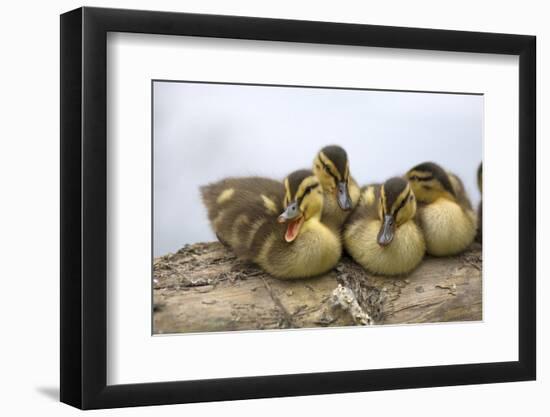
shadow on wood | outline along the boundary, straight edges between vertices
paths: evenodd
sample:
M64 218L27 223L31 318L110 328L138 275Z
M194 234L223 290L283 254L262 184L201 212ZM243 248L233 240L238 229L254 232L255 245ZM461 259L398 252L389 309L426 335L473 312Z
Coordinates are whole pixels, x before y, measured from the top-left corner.
M367 316L375 325L459 321L478 321L482 319L482 270L481 246L475 242L467 252L458 256L442 258L427 257L414 272L404 277L394 278L376 276L367 272L349 258L344 256L337 267L329 273L315 278L300 280L281 280L273 278L254 265L242 262L218 242L187 245L176 253L154 259L153 295L154 303L154 334L219 331L297 328L364 324Z

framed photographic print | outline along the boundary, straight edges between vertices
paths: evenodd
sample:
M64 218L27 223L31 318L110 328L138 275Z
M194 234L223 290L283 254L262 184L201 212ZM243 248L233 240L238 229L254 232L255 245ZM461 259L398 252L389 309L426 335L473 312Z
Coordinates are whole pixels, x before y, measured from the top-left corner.
M81 8L61 15L61 401L85 409L531 380L536 376L536 250L535 37L530 36L242 17L92 8Z

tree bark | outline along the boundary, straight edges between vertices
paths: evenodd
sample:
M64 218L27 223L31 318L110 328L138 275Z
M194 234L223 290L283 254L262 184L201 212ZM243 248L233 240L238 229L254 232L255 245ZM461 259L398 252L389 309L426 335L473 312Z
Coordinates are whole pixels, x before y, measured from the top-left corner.
M467 252L457 256L442 258L426 257L419 267L408 276L393 278L377 276L367 272L345 255L335 269L324 275L315 278L299 280L281 280L273 278L254 265L241 261L219 242L189 244L175 253L154 259L153 297L154 307L153 322L155 334L241 330L274 329L370 324L374 325L460 321L478 321L482 319L482 270L481 246L475 242Z

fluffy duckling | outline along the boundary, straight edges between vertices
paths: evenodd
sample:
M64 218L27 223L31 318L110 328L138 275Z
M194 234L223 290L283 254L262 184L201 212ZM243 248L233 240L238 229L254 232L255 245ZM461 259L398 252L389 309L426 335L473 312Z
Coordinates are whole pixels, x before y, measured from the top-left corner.
M349 254L362 266L373 273L385 275L397 275L409 273L420 263L425 253L425 243L423 235L415 220L417 204L414 194L409 184L405 179L397 177L388 180L382 185L371 185L364 187L361 191L361 199L359 205L350 217L345 227L344 236L345 247Z
M301 170L292 173L284 180L284 184L269 180L256 178L252 181L246 178L226 180L202 188L203 199L207 208L212 227L220 239L227 245L242 259L252 261L274 277L285 279L304 278L321 274L333 268L340 259L342 248L339 236L320 221L323 208L323 194L318 180L310 170Z
M239 230L250 222L249 209L259 210L267 215L276 216L281 212L285 189L281 182L272 179L260 177L240 177L238 178L227 178L212 184L201 187L202 199L207 209L210 222L213 229L221 243L228 246L228 242L218 233L218 229L223 226L227 229L228 216L234 215L235 208L241 208L243 213L237 213L237 218L230 218L228 222L233 222L235 230ZM228 231L224 230L223 235L228 236Z
M477 225L477 231L476 240L480 243L482 243L482 233L483 229L482 222L482 201L481 199L478 206L477 217L478 222ZM480 192L481 195L482 193L482 163L480 163L477 173L477 178L478 188Z
M418 201L419 220L426 241L427 253L436 256L446 256L458 254L466 249L475 240L477 220L461 180L456 175L447 172L441 167L435 163L427 162L418 165L407 172L406 176Z
M324 207L322 217L324 223L335 230L340 231L344 223L351 212L356 206L359 200L360 194L360 190L357 184L350 174L348 155L342 147L335 145L323 147L314 158L313 171L319 180L324 194Z

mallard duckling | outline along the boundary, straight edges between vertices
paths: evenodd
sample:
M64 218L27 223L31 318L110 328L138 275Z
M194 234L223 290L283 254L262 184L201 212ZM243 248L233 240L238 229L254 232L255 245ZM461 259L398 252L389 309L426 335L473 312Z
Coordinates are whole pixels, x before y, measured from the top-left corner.
M320 221L323 208L323 194L318 180L310 170L300 170L291 174L284 180L284 184L265 179L237 179L225 180L202 188L203 199L207 208L212 227L220 239L224 242L242 259L252 261L274 277L286 279L311 277L326 272L335 266L341 256L342 246L338 235Z
M476 240L480 243L482 243L482 234L483 230L482 219L482 199L481 199L478 205L477 218L478 221L477 226L477 231ZM478 188L480 192L481 195L482 193L482 163L480 163L477 173L477 180Z
M284 197L285 189L281 182L272 179L260 177L239 177L237 178L227 178L212 184L201 187L202 199L207 209L210 222L213 229L221 243L227 246L229 245L217 231L223 224L224 228L228 221L234 223L234 229L239 230L252 219L247 213L247 207L262 211L275 216L279 214L282 209L282 202ZM236 206L242 208L242 213L236 218L230 218ZM226 229L224 235L228 234Z
M476 233L476 217L461 180L455 175L447 172L441 167L435 163L427 162L418 165L408 171L407 176L418 202L419 220L426 241L427 253L436 256L446 256L458 254L466 249L474 240Z
M376 184L367 186L361 189L361 199L358 206L349 219L345 226L344 237L345 248L355 261L371 272L384 275L399 275L411 272L421 261L425 253L425 242L421 231L415 220L416 212L416 200L413 192L408 182L402 178L396 177L388 180L381 186Z
M324 194L324 206L322 218L324 223L335 230L340 231L348 216L358 203L360 195L360 190L357 184L350 174L348 155L342 147L335 145L331 145L321 149L314 159L313 167L313 171L319 180Z

